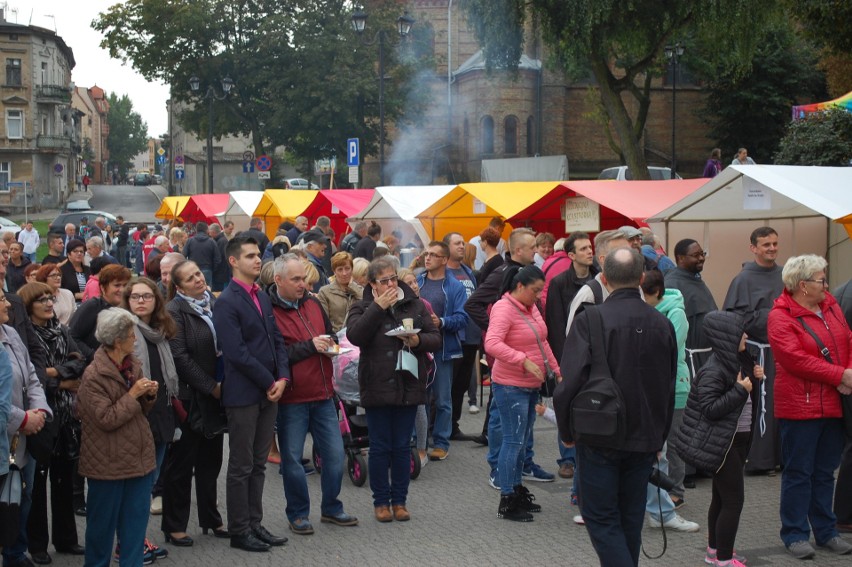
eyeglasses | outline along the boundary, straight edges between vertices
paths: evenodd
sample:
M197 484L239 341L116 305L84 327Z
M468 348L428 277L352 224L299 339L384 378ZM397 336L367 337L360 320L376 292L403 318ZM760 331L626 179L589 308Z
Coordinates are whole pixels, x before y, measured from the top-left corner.
M46 296L39 298L35 300L34 301L42 305L45 305L49 303L55 303L57 298L56 297L51 295L52 296Z
M803 281L817 283L823 286L824 287L828 286L828 280L824 278L822 279L806 279Z
M398 280L398 276L394 275L389 277L378 280L377 281L376 283L383 285L388 285L393 282L397 282Z
M155 295L151 293L146 293L144 294L132 294L129 296L130 300L137 302L149 302L155 299Z
M427 252L426 254L425 252L425 257L440 258L445 258L446 256L439 254L431 252Z

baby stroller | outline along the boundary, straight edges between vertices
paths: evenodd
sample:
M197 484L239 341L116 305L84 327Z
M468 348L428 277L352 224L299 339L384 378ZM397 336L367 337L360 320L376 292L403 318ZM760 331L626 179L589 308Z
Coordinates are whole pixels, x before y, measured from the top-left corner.
M360 398L358 379L359 350L346 339L345 332L341 331L338 335L341 347L352 350L334 358L334 383L335 393L334 398L338 409L339 425L347 460L347 470L350 479L355 486L362 486L366 483L368 475L367 463L362 451L370 446L365 415L358 413ZM421 468L419 456L416 449L412 446L410 459L411 463L410 479L415 479L419 476ZM321 471L321 457L314 446L312 454L313 461L317 471Z

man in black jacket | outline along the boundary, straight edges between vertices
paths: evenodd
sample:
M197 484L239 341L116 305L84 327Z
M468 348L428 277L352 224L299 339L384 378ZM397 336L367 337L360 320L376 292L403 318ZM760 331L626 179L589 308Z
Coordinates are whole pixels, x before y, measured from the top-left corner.
M214 273L219 269L220 265L224 260L216 243L208 234L208 225L204 222L198 222L196 225L196 235L189 239L184 247L183 254L189 260L195 262L205 277L208 285L212 285L214 281Z
M117 229L116 245L117 251L117 259L121 265L130 268L128 251L129 233L130 225L124 221L124 217L120 215L116 217Z
M220 262L218 268L214 269L212 282L208 282L212 287L213 292L222 291L230 279L230 272L228 264L225 257L225 251L229 240L220 225L215 223L209 226L209 235L216 245L219 252L219 258Z
M603 321L603 343L606 347L606 358L612 378L622 392L626 417L624 438L602 446L581 442L576 445L578 458L583 465L580 477L581 511L591 539L602 565L638 565L648 480L656 454L661 450L668 434L673 414L678 350L674 328L667 318L642 300L638 288L643 278L644 261L640 253L632 249L619 248L607 254L603 268L603 282L611 292L607 300L597 308ZM570 423L572 402L589 380L592 364L592 348L601 348L601 343L590 336L589 313L585 310L577 316L567 337L564 351L572 354L561 363L563 380L556 390L555 401L560 436L567 447L575 445Z

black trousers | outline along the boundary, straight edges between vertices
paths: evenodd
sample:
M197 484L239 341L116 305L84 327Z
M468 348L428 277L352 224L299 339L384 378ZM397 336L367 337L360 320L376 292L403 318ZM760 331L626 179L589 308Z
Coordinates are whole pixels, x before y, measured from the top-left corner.
M57 550L64 551L79 543L73 505L73 476L76 460L54 456L47 465L37 465L32 492L32 505L27 524L28 549L30 553L47 551L50 538L48 534L48 505L47 480L50 479L51 532L54 546Z
M744 503L744 471L750 436L750 432L739 432L734 435L733 441L721 469L713 476L712 487L712 496L708 514L708 543L711 548L717 549L717 558L721 561L728 560L732 558L738 526Z
M453 379L451 388L452 404L452 431L455 432L459 431L459 422L464 404L465 396L470 386L474 365L477 361L477 353L479 349L479 345L466 344L462 346L463 352L463 358L453 360Z
M195 475L196 500L200 527L214 529L224 524L216 505L217 493L217 482L223 460L223 434L210 439L194 431L185 422L181 427L181 438L169 447L160 477L162 481L163 512L161 527L165 533L177 533L186 532L190 514L192 480Z
M846 442L836 483L834 502L834 512L837 518L837 523L844 524L852 524L852 437L846 435Z

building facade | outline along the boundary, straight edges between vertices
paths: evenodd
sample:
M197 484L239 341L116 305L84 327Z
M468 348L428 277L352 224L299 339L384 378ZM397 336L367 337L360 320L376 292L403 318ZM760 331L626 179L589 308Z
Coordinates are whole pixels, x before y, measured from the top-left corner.
M109 166L109 149L108 145L109 127L108 119L109 107L105 91L96 85L90 88L84 87L76 87L72 94L72 106L83 115L81 122L82 140L85 155L83 166L90 176L92 183L97 184L112 183L112 172Z
M55 32L35 26L18 25L6 21L0 9L0 57L5 73L0 89L0 110L3 118L0 122L0 207L10 214L22 213L26 210L54 207L62 203L73 188L80 168L81 142L81 115L71 105L71 72L75 65L73 52Z

